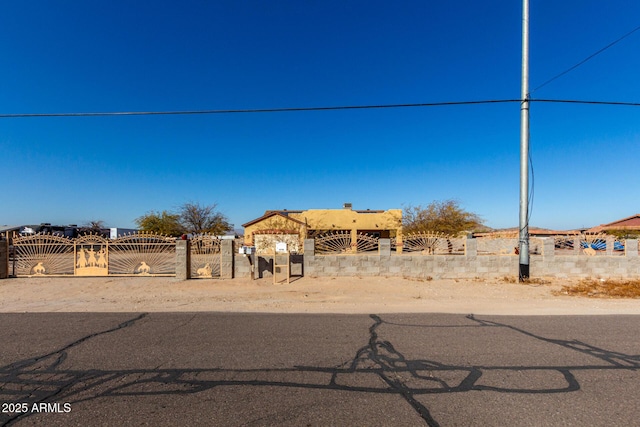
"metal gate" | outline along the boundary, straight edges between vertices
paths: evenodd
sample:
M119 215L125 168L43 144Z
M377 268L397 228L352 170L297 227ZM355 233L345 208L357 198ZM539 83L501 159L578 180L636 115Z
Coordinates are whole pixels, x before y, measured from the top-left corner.
M176 276L175 238L155 234L135 233L122 236L115 239L107 239L101 236L88 234L74 239L48 234L14 237L13 242L14 250L13 267L14 274L18 277L51 276L64 276L68 275L83 276Z
M221 263L222 259L221 246L221 240L213 235L203 234L194 236L190 239L191 263L191 277L195 279L214 278L221 278Z
M74 275L74 246L73 241L67 238L59 236L47 234L39 234L35 235L23 236L13 238L14 257L13 260L13 272L17 276L70 275Z

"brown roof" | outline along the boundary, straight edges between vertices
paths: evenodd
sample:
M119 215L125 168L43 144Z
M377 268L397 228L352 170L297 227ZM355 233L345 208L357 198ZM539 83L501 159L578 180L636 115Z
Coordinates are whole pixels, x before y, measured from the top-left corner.
M290 213L299 213L297 214L304 212L303 210L288 210L284 209L286 210L266 210L265 215L270 213L275 212L279 213L283 215L287 215ZM327 209L330 210L350 210L357 213L381 213L386 212L383 210L375 210L367 209L363 210L345 209ZM313 210L315 209L311 209L309 210Z
M636 214L629 217L604 225L604 227L609 227L607 228L616 227L640 227L640 214Z
M624 229L631 230L640 230L640 214L636 214L607 224L602 224L598 226L592 228L587 231L594 232L598 232L608 230Z
M292 221L298 223L302 225L305 225L305 223L301 221L291 218L286 215L284 215L279 211L266 211L264 215L260 217L241 225L245 228L256 223L257 223L274 216L279 216L287 220ZM293 211L288 211L291 212Z
M567 235L574 235L579 233L575 230L553 230L534 227L529 227L529 236L544 236ZM492 232L483 232L473 233L474 237L491 237L512 234L518 237L519 227L512 227L512 228L490 231Z
M286 216L290 213L294 213L298 214L304 212L303 210L289 210L285 209L283 210L267 210L264 215L267 215L271 213L279 213Z

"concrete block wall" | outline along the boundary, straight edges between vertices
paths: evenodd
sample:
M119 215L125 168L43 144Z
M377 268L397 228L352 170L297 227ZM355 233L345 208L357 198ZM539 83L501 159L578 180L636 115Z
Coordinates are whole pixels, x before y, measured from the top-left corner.
M234 240L222 240L220 249L221 251L221 263L220 278L225 279L230 279L234 277Z
M191 278L191 257L190 242L187 240L176 240L176 279L181 280L187 280Z
M515 254L515 248L519 247L519 242L517 238L482 238L478 239L469 239L477 241L477 250L479 254L488 255L492 255ZM530 254L541 254L543 243L545 239L539 238L530 238L529 245Z
M640 278L640 258L629 256L595 256L591 257L583 256L556 256L551 259L543 257L536 258L532 258L531 267L531 276L544 276L564 278L634 278Z
M253 267L254 262L254 258L252 255L234 254L234 278L251 278L254 270Z
M312 238L304 241L304 255L291 255L290 271L292 276L328 277L335 276L378 276L424 278L464 278L518 276L519 259L517 255L478 255L477 239L469 239L465 246L465 253L458 255L428 255L407 253L398 254L390 250L389 239L381 239L379 252L348 255L316 255ZM626 240L624 254L613 254L613 239L607 240L608 250L599 256L588 256L577 251L570 251L560 255L556 253L553 238L540 241L540 255L531 255L530 260L530 272L532 277L585 278L640 278L640 259L637 240ZM221 277L226 279L237 278L255 278L272 277L273 265L273 255L237 255L233 240L222 241ZM183 280L191 279L189 241L177 240L176 245L176 279ZM0 240L0 279L8 277L9 268L8 257L9 248L7 240Z
M381 239L381 249L378 254L328 255L316 255L313 250L313 240L309 239L305 241L304 274L311 277L334 276L380 276L426 278L464 278L518 276L520 258L516 255L478 255L477 239L471 239L467 242L465 255L457 255L387 254ZM640 278L640 262L637 240L626 240L626 256L612 255L587 256L579 252L569 255L556 255L553 238L539 240L538 245L539 255L531 255L530 260L531 277L553 277Z
M304 263L305 275L313 277L330 276L378 276L424 278L465 278L507 276L515 274L518 270L518 258L514 256L490 256L470 257L454 255L433 256L425 255L401 255L386 257L382 256L368 255L320 256L310 257L305 254Z
M254 265L253 271L253 275L252 277L249 269L249 275L247 269L240 271L236 269L237 277L241 277L245 278L250 277L257 279L262 278L269 278L273 277L274 255L254 255L252 261ZM292 254L290 257L290 263L289 265L291 277L299 277L305 275L304 270L303 261L304 257L302 254L296 255ZM284 262L284 255L278 255L278 265ZM240 254L238 258L243 257Z
M187 280L192 278L191 263L191 242L188 240L176 240L176 279L181 280ZM221 253L220 278L225 279L232 279L235 275L235 246L233 240L222 240L220 249Z

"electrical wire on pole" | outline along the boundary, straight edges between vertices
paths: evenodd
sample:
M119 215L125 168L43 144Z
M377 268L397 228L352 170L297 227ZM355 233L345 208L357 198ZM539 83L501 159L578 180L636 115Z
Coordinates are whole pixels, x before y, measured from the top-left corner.
M86 117L141 116L201 115L232 114L283 113L300 112L314 112L348 110L387 109L424 107L436 107L516 103L522 104L523 100L529 103L560 103L594 105L621 106L627 106L640 107L640 102L610 101L554 99L543 99L531 98L529 93L528 99L498 99L423 103L401 104L354 105L307 107L273 108L249 109L190 110L158 111L122 111L100 112L30 113L0 113L0 119L39 118L63 118Z

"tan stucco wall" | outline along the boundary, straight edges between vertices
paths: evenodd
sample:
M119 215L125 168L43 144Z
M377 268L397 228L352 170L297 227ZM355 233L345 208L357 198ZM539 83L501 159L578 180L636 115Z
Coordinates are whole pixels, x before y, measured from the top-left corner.
M306 237L306 229L305 225L278 215L279 216L274 216L246 227L244 233L244 239L245 245L252 246L254 245L254 240L253 238L254 232L262 230L277 230L283 232L295 232L300 235L301 241Z
M275 253L276 245L277 243L282 242L287 243L287 252L299 253L301 252L302 246L301 240L299 234L288 234L280 233L278 234L254 234L253 239L257 254L271 254Z
M288 214L293 218L308 224L308 230L389 230L393 232L393 237L397 234L401 234L402 226L402 210L398 209L394 209L381 212L371 212L365 213L347 209L314 209L296 213Z
M358 230L377 231L383 232L388 230L391 237L397 237L400 242L402 238L402 209L393 209L381 212L375 211L365 212L348 209L313 209L300 212L289 212L288 217L274 216L251 225L245 228L245 245L253 245L253 233L260 230L298 230L302 239L307 238L307 230L350 230L354 239ZM289 218L302 222L303 224L290 220Z

